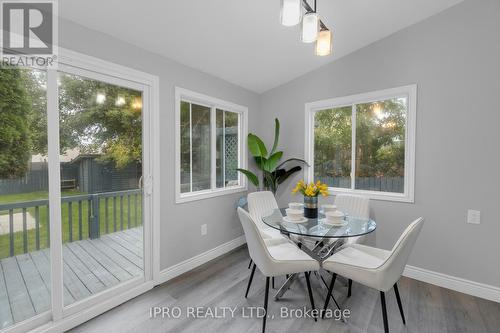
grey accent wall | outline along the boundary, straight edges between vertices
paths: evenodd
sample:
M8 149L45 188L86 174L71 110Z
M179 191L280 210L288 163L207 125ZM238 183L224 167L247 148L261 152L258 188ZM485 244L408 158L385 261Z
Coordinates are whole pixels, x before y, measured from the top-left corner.
M500 200L500 156L498 146L500 142L500 113L498 99L500 88L500 0L471 1L465 2L290 82L263 94L261 123L270 126L273 118L278 116L282 123L282 142L288 155L304 156L304 103L313 101L411 84L418 83L415 204L410 204L381 201L372 201L372 214L378 223L375 242L380 247L390 249L406 226L418 216L425 216L426 223L412 255L409 264L426 269L500 287L500 265L498 265L500 224L499 206ZM481 225L466 224L467 208L481 210ZM291 182L281 193L282 204L291 200L289 193L293 186Z
M207 74L198 71L106 35L62 19L59 24L59 43L62 47L156 75L160 77L160 112L161 132L160 136L161 186L161 270L230 241L243 234L235 209L235 203L242 193L181 204L175 204L174 169L174 87L178 86L249 107L249 128L256 127L260 100L260 96L254 93ZM202 238L200 231L200 225L208 223L208 234Z

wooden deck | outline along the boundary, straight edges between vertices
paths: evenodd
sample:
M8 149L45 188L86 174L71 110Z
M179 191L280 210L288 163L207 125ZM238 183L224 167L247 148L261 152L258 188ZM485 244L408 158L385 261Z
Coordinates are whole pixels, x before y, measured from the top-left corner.
M64 304L68 305L134 277L143 275L143 239L142 226L101 236L99 239L77 241L63 245L63 260ZM50 273L49 250L45 249L0 260L0 329L29 318L50 309Z

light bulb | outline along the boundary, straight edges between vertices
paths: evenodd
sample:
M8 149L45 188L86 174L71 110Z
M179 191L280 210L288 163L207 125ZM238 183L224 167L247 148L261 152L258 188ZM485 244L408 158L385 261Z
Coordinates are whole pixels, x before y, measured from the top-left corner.
M311 43L317 40L319 27L319 16L317 13L313 12L308 12L303 16L302 21L302 42L307 43Z
M285 26L294 26L300 23L302 11L302 3L301 5L302 0L281 0L281 24Z
M318 37L316 43L316 52L315 50L316 55L321 56L325 56L330 55L330 54L332 50L332 34L330 30L324 29L319 32Z

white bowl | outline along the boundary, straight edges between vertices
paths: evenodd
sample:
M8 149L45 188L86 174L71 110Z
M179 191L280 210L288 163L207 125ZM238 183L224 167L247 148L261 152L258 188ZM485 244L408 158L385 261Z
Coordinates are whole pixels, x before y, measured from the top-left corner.
M304 207L303 203L294 202L290 202L292 203L289 203L289 208L293 210L303 210L303 205Z
M325 212L325 214L326 218L329 223L340 224L341 224L345 215L341 212L337 210L335 211L329 211Z
M295 209L291 209L289 208L285 210L286 212L287 217L291 220L300 220L303 216L303 211L301 210Z
M323 210L326 215L326 212L332 212L337 210L337 206L332 204L324 204L326 205L322 205Z

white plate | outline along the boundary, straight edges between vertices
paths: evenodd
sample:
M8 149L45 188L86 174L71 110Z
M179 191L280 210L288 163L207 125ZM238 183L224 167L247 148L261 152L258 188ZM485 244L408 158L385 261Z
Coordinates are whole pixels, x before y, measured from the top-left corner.
M297 220L292 220L288 218L290 217L284 216L283 219L285 222L294 223L303 223L308 221L308 219L304 217L301 218Z
M329 222L326 218L324 219L322 219L323 224L336 227L342 227L347 225L348 223L348 221L344 220L340 223Z

